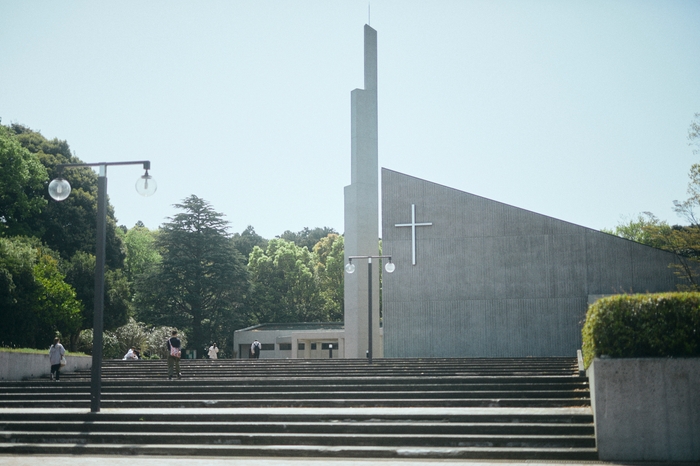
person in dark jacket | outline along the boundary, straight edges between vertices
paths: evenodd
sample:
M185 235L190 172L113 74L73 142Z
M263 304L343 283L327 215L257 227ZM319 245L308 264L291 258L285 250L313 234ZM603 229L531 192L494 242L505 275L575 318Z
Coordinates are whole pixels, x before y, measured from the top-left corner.
M171 338L167 339L168 357L168 379L172 381L173 371L177 374L178 379L182 377L180 370L181 344L181 340L177 337L178 333L176 329L171 332Z

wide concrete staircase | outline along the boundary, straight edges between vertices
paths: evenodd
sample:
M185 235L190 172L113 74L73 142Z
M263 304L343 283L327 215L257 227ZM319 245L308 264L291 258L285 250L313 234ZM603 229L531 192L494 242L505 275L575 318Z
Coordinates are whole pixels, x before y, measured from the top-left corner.
M62 375L60 383L47 379L0 383L0 454L40 453L55 454L155 454L220 456L281 456L399 458L404 457L489 459L597 460L588 379L579 375L577 358L531 358L523 359L376 359L372 365L362 360L182 360L182 378L168 381L165 361L104 361L100 413L89 412L90 371Z

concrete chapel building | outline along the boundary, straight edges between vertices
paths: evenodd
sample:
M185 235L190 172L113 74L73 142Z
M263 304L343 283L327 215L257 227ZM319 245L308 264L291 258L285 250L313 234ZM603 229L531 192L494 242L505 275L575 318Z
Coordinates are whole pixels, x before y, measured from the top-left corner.
M581 332L588 305L602 296L614 294L674 291L679 281L668 265L677 260L672 253L386 169L381 170L382 231L383 254L391 256L396 268L392 274L383 273L382 285L383 315L379 315L379 265L372 264L372 353L374 357L485 357L574 356L581 345ZM345 257L379 255L379 195L377 76L377 32L366 24L364 28L364 87L351 92L351 184L345 187ZM260 341L276 352L271 357L328 357L326 352L309 353L310 345L334 345L335 357L364 358L369 346L369 289L366 260L355 260L356 273L345 275L345 328L321 329L279 327L268 337L282 343L285 351L279 352L270 342ZM242 348L265 329L257 327L237 331L233 341Z
M612 294L675 291L678 279L668 265L676 261L674 254L631 241L389 170L382 169L383 250L385 254L392 254L397 270L390 276L384 275L383 291L384 352L387 357L489 357L574 356L581 347L581 332L588 305L603 296ZM417 225L411 228L403 227L406 223Z

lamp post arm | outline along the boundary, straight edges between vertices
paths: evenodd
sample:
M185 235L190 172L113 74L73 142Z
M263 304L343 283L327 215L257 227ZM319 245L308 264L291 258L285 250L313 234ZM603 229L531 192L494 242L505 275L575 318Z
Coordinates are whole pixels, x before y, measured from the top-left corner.
M55 165L55 169L61 170L65 168L75 168L84 167L105 166L128 165L143 165L143 169L150 170L150 161L136 161L114 162L88 163L75 163L59 164Z
M390 259L393 257L390 255L361 255L359 256L348 256L349 261L350 260L357 259Z

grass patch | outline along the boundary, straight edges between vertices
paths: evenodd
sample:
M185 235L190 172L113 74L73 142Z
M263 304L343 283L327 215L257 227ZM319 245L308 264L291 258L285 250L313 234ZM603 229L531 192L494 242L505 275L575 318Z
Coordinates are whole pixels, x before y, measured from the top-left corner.
M0 352L20 353L31 354L37 354L48 355L49 348L44 349L22 348L18 348L0 347ZM75 356L90 356L86 354L81 352L72 352L66 351L66 355Z

